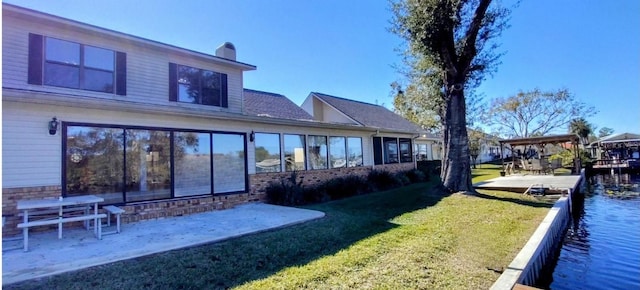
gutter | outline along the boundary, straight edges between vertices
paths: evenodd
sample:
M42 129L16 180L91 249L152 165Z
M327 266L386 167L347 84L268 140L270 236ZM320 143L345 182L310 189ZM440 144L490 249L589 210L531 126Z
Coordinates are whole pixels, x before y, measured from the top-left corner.
M113 95L109 95L109 98L104 98L82 95L47 92L7 87L2 88L2 102L9 102L46 105L104 110L114 110L133 113L161 114L186 117L196 117L217 120L227 120L268 124L278 125L303 126L315 128L336 129L370 132L377 134L386 133L415 134L415 132L407 132L382 129L348 124L320 122L312 120L302 120L271 118L223 111L214 107L208 108L201 106L177 103L167 101L166 104L156 103L149 103L131 100Z

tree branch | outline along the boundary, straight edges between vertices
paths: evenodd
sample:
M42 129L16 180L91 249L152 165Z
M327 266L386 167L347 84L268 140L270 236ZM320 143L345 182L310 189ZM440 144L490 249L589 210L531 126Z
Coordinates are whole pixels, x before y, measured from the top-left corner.
M458 69L461 70L461 69L466 71L469 67L476 54L476 42L479 31L481 29L484 17L489 6L492 0L480 0L479 4L475 11L473 18L465 34L464 40L464 46L461 53L458 64Z

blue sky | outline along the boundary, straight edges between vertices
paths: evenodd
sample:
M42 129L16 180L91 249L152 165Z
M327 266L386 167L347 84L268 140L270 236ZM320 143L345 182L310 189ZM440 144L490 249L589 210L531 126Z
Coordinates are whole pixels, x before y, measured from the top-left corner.
M402 78L394 66L401 62L397 52L403 41L388 31L391 14L387 0L325 0L321 1L277 0L262 1L220 0L211 1L125 0L94 1L78 0L4 0L9 3L142 37L210 54L223 42L230 41L237 47L237 60L257 66L258 70L245 73L245 87L284 94L299 105L313 91L371 103L383 104L391 109L392 103L390 83ZM499 40L501 51L505 52L497 72L477 89L488 99L508 96L523 90L538 88L545 90L569 89L581 101L596 107L599 113L587 120L599 127L611 127L616 133L629 132L640 133L640 0L597 1L593 0L525 0L513 11L509 29L504 32ZM557 133L565 133L567 128L559 128Z

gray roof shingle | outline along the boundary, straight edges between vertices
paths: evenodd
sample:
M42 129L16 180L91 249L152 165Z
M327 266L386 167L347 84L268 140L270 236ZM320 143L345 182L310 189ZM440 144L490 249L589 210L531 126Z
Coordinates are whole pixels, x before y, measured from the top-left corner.
M286 97L284 95L248 89L244 89L244 100L245 112L250 115L275 118L298 120L313 120L313 117Z
M392 130L397 130L405 132L415 132L415 133L424 131L420 127L382 106L341 98L316 92L312 92L311 94L332 106L360 124L366 127L378 128Z

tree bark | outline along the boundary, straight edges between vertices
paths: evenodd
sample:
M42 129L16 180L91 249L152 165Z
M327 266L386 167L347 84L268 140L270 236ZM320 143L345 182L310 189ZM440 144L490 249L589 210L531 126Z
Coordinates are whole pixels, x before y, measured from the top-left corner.
M451 193L460 192L475 193L471 180L469 140L467 135L464 92L462 88L450 84L446 89L447 94L444 120L443 125L444 138L443 139L444 153L441 172L443 186Z

